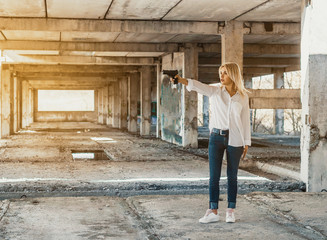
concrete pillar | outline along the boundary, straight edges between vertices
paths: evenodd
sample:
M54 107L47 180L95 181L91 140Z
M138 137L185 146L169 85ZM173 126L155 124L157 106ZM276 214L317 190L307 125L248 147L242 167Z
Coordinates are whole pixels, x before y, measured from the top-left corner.
M22 81L22 128L26 128L28 125L28 111L29 97L28 99L29 93L29 86L28 81Z
M139 96L138 91L138 86L140 83L140 74L138 73L131 73L129 78L128 79L129 82L128 87L128 111L129 115L128 126L128 131L131 132L136 133L137 131L137 104Z
M157 115L156 132L156 136L157 138L161 138L161 116L160 112L161 104L161 88L162 78L161 80L162 75L161 70L162 72L161 65L162 64L157 64L156 68L157 72L157 88L156 86L157 94Z
M140 135L150 135L151 125L151 67L149 66L143 66L141 72L140 88L141 112L140 133Z
M108 107L107 124L108 126L112 126L113 124L113 111L114 95L114 87L112 83L111 82L108 86Z
M99 124L103 124L103 88L99 89L98 90L98 122Z
M28 93L28 126L30 126L34 121L34 90L33 88L29 86Z
M7 137L11 134L13 133L13 96L12 92L13 88L13 81L11 72L9 69L5 69L1 68L1 138Z
M198 146L198 135L197 112L197 92L193 91L189 92L183 84L181 104L182 108L182 145L185 147L190 146L188 147L197 148ZM184 51L184 59L183 74L185 78L198 79L198 50L196 44L186 44Z
M252 81L253 75L247 75L247 74L243 76L244 80L244 84L245 88L250 89L254 88L253 87L253 83ZM253 113L253 109L250 109L250 120L251 132L253 132L253 123L252 119Z
M95 123L99 122L98 121L98 89L94 89L94 105L95 119Z
M204 95L203 96L203 100L202 104L203 112L202 110L203 118L203 127L204 127L208 128L209 126L209 97Z
M234 21L227 21L225 24L224 32L221 36L222 50L222 63L229 62L234 62L238 63L240 67L242 72L243 72L243 22L236 21L232 20Z
M19 130L18 121L19 121L18 116L19 115L18 108L18 97L19 93L18 86L18 82L19 82L16 76L14 75L13 79L14 85L13 87L14 99L13 103L14 107L14 119L13 132L17 132Z
M21 129L22 127L22 81L18 79L17 84L17 119L18 117L17 122L17 131Z
M274 109L274 133L280 135L284 134L284 110L282 109ZM282 68L277 68L273 70L274 72L274 88L277 89L284 88L284 69Z
M120 128L123 129L127 129L128 122L127 122L128 104L128 78L126 77L122 78L121 78L120 82L121 90L121 106L120 123Z
M303 128L301 132L301 178L306 184L308 192L320 192L327 187L327 106L326 102L327 82L327 46L326 42L327 32L326 33L327 17L326 13L327 5L327 1L323 0L312 0L310 1L302 0L302 19L301 23L302 27L301 38L301 90L302 112L302 124Z
M103 89L103 124L106 124L107 126L108 114L108 86L105 86Z
M120 85L119 81L117 81L113 84L114 86L114 96L113 113L113 121L112 126L115 128L119 128L120 120L121 107L120 100L121 102L120 93Z

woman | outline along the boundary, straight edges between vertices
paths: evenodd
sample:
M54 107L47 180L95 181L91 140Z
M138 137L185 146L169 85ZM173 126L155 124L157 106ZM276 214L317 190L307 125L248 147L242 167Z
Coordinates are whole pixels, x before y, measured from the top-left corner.
M236 207L237 185L237 175L240 158L245 158L248 148L251 144L249 101L247 91L244 86L240 69L237 63L230 62L220 65L219 72L221 83L218 83L218 86L210 86L195 80L182 78L176 74L177 81L185 85L188 91L193 90L210 98L211 118L209 124L210 133L209 144L209 167L210 171L209 192L209 207L204 216L198 221L201 223L208 223L219 221L218 211L219 189L219 184L221 173L221 169L224 152L226 149L227 157L228 200L228 207L226 211L226 222L232 223L235 222L235 215L234 210Z

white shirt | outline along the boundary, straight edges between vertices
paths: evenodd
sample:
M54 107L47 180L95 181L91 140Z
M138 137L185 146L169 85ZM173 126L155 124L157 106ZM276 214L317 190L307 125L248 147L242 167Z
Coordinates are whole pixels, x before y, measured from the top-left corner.
M250 117L249 104L249 99L247 93L245 97L242 97L239 92L231 97L224 86L220 83L218 83L218 86L211 86L192 79L187 79L188 83L187 90L190 91L194 90L201 94L208 96L210 101L211 119L210 117L209 125L210 133L213 128L225 130L229 129L229 138L228 145L238 147L247 145L251 145Z

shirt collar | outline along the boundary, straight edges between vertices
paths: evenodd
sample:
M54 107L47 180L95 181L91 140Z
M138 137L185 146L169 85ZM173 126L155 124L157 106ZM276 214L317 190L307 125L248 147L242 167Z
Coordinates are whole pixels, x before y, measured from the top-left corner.
M222 92L223 91L225 92L229 95L228 91L227 91L225 86L221 84L222 88ZM239 91L238 90L234 96L233 94L233 98L235 95L239 95Z

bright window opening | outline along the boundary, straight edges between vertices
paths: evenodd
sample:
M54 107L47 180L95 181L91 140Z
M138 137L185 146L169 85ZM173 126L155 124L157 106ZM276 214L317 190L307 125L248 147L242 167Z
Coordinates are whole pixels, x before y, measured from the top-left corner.
M94 90L38 90L38 111L94 111Z

